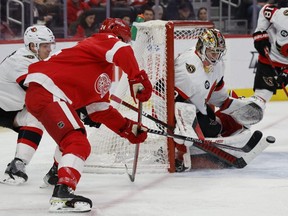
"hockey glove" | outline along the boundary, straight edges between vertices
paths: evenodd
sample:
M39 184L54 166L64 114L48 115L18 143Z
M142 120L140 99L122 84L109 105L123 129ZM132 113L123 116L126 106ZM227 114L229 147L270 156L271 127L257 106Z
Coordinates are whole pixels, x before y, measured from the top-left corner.
M275 84L277 87L278 88L282 88L283 86L285 87L287 85L288 81L288 70L286 69L283 70L282 68L279 72L278 70L278 76L275 77Z
M90 127L94 127L99 128L101 125L101 123L95 122L92 120L91 119L89 116L85 107L83 107L77 110L76 111L81 120L84 124L85 125L86 125Z
M133 97L135 104L136 102L136 98L141 102L143 102L148 101L151 96L152 92L152 86L145 71L143 70L141 70L139 74L137 74L134 78L129 80L130 89L131 95Z
M254 33L253 32L254 46L256 50L257 50L260 55L265 56L265 48L267 47L270 52L271 46L271 44L269 40L269 36L267 32L265 31L259 31Z
M125 118L126 122L124 126L124 127L121 128L118 133L121 137L126 138L133 144L136 144L141 143L145 141L147 137L147 132L148 128L141 124L141 127L139 131L138 127L138 123L134 121L127 118Z

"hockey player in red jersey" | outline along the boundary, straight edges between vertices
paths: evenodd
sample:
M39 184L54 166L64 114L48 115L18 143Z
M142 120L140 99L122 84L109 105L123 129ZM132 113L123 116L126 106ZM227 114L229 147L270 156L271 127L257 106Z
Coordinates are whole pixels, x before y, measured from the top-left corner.
M138 123L124 117L115 109L109 103L109 90L111 85L113 72L113 64L117 65L127 73L130 85L131 95L135 100L137 99L142 102L146 101L150 98L152 91L152 86L144 70L140 71L131 46L124 42L129 42L131 38L130 29L121 19L116 19L108 18L103 22L98 33L80 42L74 47L62 50L48 60L36 63L29 67L29 72L25 81L25 85L29 86L27 90L25 102L28 110L42 123L47 131L59 146L62 153L62 157L58 167L58 182L54 189L52 197L50 200L51 206L49 210L52 212L59 212L64 211L81 212L90 211L92 207L92 201L86 197L74 195L74 191L80 179L85 160L90 154L90 145L87 139L85 129L75 110L86 106L87 112L92 121L99 122L104 124L113 131L122 137L126 138L132 143L141 143L147 138L147 128L141 124L141 130L137 130Z
M28 66L33 63L46 59L49 55L55 43L55 38L51 30L45 26L35 25L26 29L24 35L24 41L25 47L19 49L8 56L1 62L0 67L0 117L0 126L12 129L18 133L16 152L15 157L8 165L3 178L1 180L2 183L16 185L26 182L28 177L25 171L25 167L30 161L38 147L43 133L43 125L29 113L27 111L24 105L25 93L26 88L23 84L25 77L28 72Z
M270 101L273 94L276 94L276 90L279 89L285 88L288 82L288 25L287 27L288 19L288 13L287 0L286 3L286 7L278 8L274 5L270 4L265 5L261 10L259 14L257 26L253 34L254 42L254 46L259 54L257 68L254 83L254 95L266 102ZM265 50L268 50L268 59ZM285 2L284 1L280 1L281 5ZM272 63L270 62L269 58L271 59Z

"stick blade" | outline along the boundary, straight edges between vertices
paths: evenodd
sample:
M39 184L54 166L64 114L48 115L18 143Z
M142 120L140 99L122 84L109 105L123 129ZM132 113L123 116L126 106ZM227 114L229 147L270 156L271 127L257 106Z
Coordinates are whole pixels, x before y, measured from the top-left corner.
M248 152L249 152L255 148L255 147L259 142L262 138L263 137L263 133L260 131L256 130L252 135L248 142L247 143L242 149L243 151L247 153Z

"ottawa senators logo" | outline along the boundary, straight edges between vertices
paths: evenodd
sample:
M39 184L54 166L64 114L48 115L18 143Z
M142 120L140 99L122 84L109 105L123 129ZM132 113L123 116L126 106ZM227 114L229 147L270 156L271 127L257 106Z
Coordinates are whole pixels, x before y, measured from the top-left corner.
M263 77L264 82L269 86L274 86L273 77Z
M188 64L186 62L186 69L188 72L189 73L194 73L196 69L194 65Z
M288 10L285 10L283 13L284 16L288 16Z
M95 90L99 95L100 93L100 95L102 99L109 90L111 86L111 81L109 77L106 73L104 73L100 75L95 82L94 86Z

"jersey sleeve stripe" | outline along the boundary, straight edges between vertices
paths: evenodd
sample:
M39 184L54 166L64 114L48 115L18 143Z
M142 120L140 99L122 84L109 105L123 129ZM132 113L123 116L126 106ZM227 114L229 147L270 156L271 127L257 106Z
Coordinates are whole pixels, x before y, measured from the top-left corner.
M115 43L111 50L107 51L106 55L106 59L109 63L113 63L113 59L116 52L121 48L127 46L129 46L129 44L127 44L121 41L119 41Z

